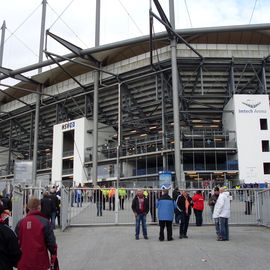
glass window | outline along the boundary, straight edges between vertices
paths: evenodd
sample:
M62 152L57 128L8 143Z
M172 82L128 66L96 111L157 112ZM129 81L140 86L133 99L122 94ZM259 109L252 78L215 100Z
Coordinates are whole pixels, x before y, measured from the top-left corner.
M227 170L226 155L225 153L218 153L216 154L217 160L217 170Z
M193 158L193 154L191 153L184 153L183 156L183 166L184 170L189 171L193 171L194 169Z
M264 174L270 174L270 163L263 163L264 169Z
M216 170L216 163L215 154L213 153L207 153L206 156L206 170Z
M268 130L267 119L263 118L264 119L260 119L260 129L263 130Z
M195 153L194 158L195 156L195 170L202 171L206 170L205 169L204 162L205 164L204 159L204 154L200 153Z
M262 152L269 152L269 141L267 140L262 140Z

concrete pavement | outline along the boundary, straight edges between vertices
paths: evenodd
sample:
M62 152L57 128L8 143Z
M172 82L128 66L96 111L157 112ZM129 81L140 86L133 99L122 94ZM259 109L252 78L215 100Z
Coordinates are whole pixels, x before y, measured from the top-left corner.
M189 239L179 239L178 227L174 227L173 231L175 240L171 242L166 241L162 242L158 241L159 226L148 226L148 230L149 240L144 240L141 236L141 240L134 240L134 226L114 226L110 227L89 227L71 228L64 232L55 231L59 248L59 254L60 270L86 270L90 269L97 270L105 269L116 270L135 270L139 269L160 270L166 269L175 270L183 269L194 270L258 270L264 270L269 269L270 261L270 229L259 227L230 227L230 236L231 240L227 242L217 242L213 226L194 227L190 227L189 232Z

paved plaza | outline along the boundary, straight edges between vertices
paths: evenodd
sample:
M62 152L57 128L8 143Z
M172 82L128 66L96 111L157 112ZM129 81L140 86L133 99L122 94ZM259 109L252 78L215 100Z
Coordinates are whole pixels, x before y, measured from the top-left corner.
M239 227L230 226L230 236L231 240L227 242L218 242L216 239L213 226L194 227L190 227L189 232L189 239L178 239L178 227L174 227L173 231L175 240L171 242L166 241L162 242L158 241L159 226L153 225L148 227L149 240L134 240L134 226L101 226L70 228L64 232L55 231L59 248L59 253L60 269L67 270L99 270L103 269L118 270L130 270L145 269L154 270L165 269L172 270L176 269L201 270L264 270L269 269L270 261L270 229L262 227L249 226Z

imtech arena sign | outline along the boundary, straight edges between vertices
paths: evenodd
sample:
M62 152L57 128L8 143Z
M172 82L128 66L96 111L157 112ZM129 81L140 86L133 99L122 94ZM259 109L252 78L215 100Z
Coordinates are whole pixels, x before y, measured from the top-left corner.
M238 109L238 112L241 113L253 114L258 113L266 113L268 112L264 109L260 109L256 108L262 103L257 101L256 101L249 99L245 102L240 102L248 108L242 109Z

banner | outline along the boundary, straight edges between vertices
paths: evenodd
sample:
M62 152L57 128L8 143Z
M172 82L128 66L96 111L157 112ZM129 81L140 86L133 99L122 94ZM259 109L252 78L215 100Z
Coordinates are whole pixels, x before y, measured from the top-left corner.
M163 189L170 189L172 186L172 172L170 171L160 171L159 174L159 180L160 188Z
M14 168L14 184L26 184L30 186L33 184L32 173L33 161L31 160L27 160L22 161L15 161Z

